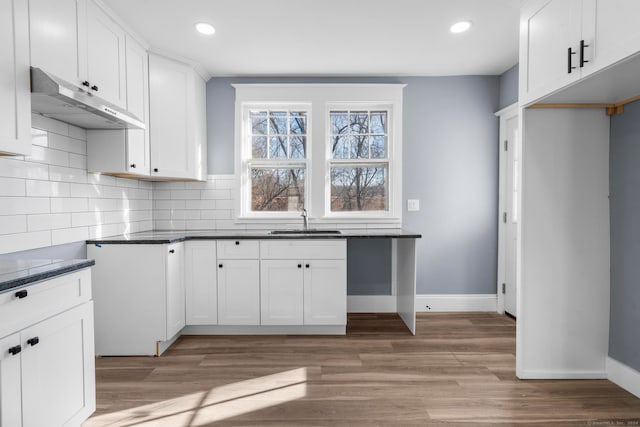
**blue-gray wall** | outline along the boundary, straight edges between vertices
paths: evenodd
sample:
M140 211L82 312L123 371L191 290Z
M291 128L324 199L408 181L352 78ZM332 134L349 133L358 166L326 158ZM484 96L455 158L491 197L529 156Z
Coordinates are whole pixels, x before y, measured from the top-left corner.
M499 83L500 87L499 92L499 102L498 109L502 109L518 101L519 69L518 63L511 68L503 73L499 78Z
M610 185L611 265L610 331L609 356L635 369L640 371L640 341L638 337L638 326L640 322L640 199L640 101L625 106L624 114L612 116L610 130Z
M497 261L498 121L494 114L499 108L500 77L496 76L463 76L457 77L309 78L212 78L207 84L208 152L209 174L234 174L234 111L235 93L231 83L404 83L403 128L403 202L405 206L403 226L424 236L417 243L418 250L417 293L422 294L438 293L451 294L495 294ZM378 284L365 288L365 279L350 287L350 294L388 294L389 287ZM362 244L357 250L369 251L372 257L385 250L387 259L390 249ZM406 202L408 198L420 200L421 211L417 212L406 212ZM348 255L350 259L354 257L353 248ZM352 275L359 274L350 266Z

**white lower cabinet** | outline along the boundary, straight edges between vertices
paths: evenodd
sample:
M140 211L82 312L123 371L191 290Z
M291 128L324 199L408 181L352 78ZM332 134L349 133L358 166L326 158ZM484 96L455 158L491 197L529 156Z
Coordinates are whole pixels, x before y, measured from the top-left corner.
M260 325L260 260L231 259L219 260L217 276L218 286L218 325Z
M0 339L0 425L4 427L78 426L95 411L95 377L93 305L90 299L90 275L88 270L83 273L73 273L23 288L27 292L26 296L4 299L0 303L0 310L11 310L14 305L27 314L22 328ZM59 307L67 301L67 309L52 316L47 308L40 310L39 295L46 295L53 306ZM67 283L77 283L75 294L81 296L78 306L77 300L69 302ZM33 325L34 313L41 313L40 320ZM16 291L4 293L13 297Z
M184 252L184 242L168 244L88 244L87 249L87 257L95 260L93 287L95 310L95 329L96 355L159 355L165 349L164 345L177 335L185 325Z
M260 309L260 320L262 325L303 325L303 261L289 260L263 260L261 264Z
M186 325L216 325L218 321L218 297L216 255L216 241L187 241L185 245L185 285L186 307Z
M346 260L326 260L316 259L305 264L304 277L304 325L341 325L346 324L347 301L346 276Z

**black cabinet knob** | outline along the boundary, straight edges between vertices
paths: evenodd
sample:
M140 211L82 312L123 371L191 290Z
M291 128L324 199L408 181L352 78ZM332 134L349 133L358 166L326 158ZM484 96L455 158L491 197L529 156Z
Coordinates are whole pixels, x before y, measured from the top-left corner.
M36 336L36 337L31 338L27 340L27 344L33 346L37 345L39 342L39 337Z
M297 267L300 268L303 266L300 264L298 264Z
M241 243L239 241L235 241L235 245L239 245Z
M14 293L15 297L19 299L22 299L28 296L28 291L26 290L21 290Z
M154 172L158 172L158 168L154 168L153 170Z
M22 350L21 346L19 345L12 347L8 349L8 351L11 355L15 355L20 353Z
M135 164L131 164L130 167L132 168L136 168L136 164L134 163Z
M310 264L305 264L305 268L310 268Z
M99 90L98 86L94 85L90 87L90 89L96 92L100 91Z
M223 268L223 264L219 264L218 266L219 268Z
M168 250L170 251L168 252L172 254L176 252L175 251L174 249L170 249L172 250Z
M82 84L84 86L89 87L90 85L91 84L87 81L83 81Z

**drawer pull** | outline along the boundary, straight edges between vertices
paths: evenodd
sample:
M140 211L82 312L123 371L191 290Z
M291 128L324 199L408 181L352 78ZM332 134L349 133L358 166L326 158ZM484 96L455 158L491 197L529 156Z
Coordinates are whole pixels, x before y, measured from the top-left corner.
M28 296L28 291L26 290L22 290L15 292L15 297L19 299L22 299Z
M12 355L14 355L19 354L22 350L22 349L21 345L19 345L9 348L8 352Z
M172 250L168 250L170 251L168 252L172 254L176 252L175 251L174 249L170 249Z
M310 264L306 264L305 267L306 268L310 268Z
M223 268L223 264L219 264L218 266L219 268Z
M235 241L235 245L239 245L241 243L239 241Z
M297 265L298 268L302 268L302 265L300 264Z
M27 344L33 346L37 345L39 342L39 337L36 336L36 337L31 338L27 340Z

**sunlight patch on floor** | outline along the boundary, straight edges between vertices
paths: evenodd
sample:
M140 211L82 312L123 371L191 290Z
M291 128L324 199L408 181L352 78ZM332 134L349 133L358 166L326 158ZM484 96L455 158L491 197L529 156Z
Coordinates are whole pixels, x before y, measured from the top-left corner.
M163 401L89 418L82 427L104 427L147 426L196 427L285 403L306 397L307 368L300 368L275 374L238 382L214 388L208 391L194 393Z

